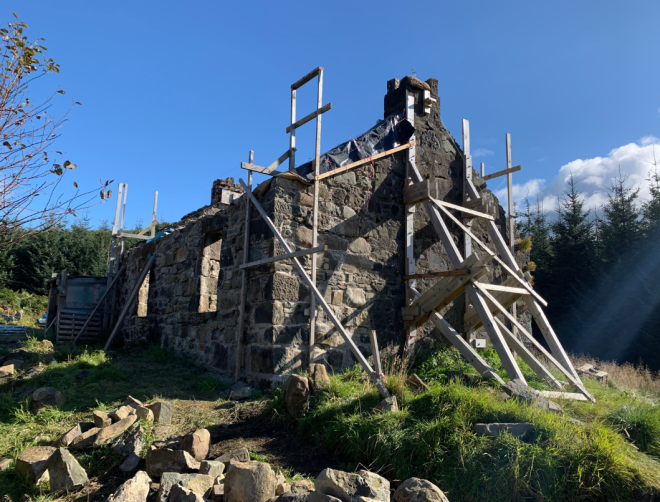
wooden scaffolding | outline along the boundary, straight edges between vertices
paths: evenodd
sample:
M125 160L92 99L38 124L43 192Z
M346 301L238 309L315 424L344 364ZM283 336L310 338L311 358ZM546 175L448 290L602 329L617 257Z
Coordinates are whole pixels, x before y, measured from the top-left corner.
M244 257L237 350L236 377L241 375L247 281L247 269L268 262L291 259L300 276L311 292L309 356L311 362L314 345L317 307L321 307L384 397L388 396L379 371L374 371L352 340L316 287L316 254L324 249L318 246L318 209L319 185L322 180L348 171L400 151L407 150L404 193L405 217L405 264L406 306L402 312L409 344L413 341L418 329L429 320L483 377L503 381L462 335L451 326L439 312L458 297L465 295L464 335L483 326L510 379L527 383L512 353L517 353L540 378L559 389L564 387L535 354L532 348L558 369L572 388L594 401L586 389L542 310L548 304L534 289L514 258L515 246L514 237L515 219L512 195L512 173L520 170L521 166L511 167L510 134L506 135L506 169L487 176L481 164L481 173L484 180L506 175L508 191L508 244L503 238L472 180L472 159L470 153L469 122L463 119L463 197L462 206L439 200L435 183L422 177L416 165L416 141L414 136L405 144L324 173L319 173L320 155L321 117L333 104L322 106L323 68L318 67L291 86L291 123L286 130L290 135L289 149L268 167L254 165L252 151L248 163L241 163L242 168L248 170L248 183L240 182L247 195L246 206ZM252 172L300 179L295 170L295 129L316 118L316 139L314 163L313 240L311 249L293 252L252 193ZM448 254L454 270L416 274L414 250L414 216L418 206L426 211L442 245ZM249 228L252 204L256 208L284 249L285 254L248 264L249 248ZM318 85L316 110L296 122L296 90L316 77ZM522 299L538 326L550 350L546 350L518 320L514 303ZM476 217L485 222L490 239L498 251L493 251L471 231L471 223ZM507 273L507 280L497 285L487 283L487 266L494 261ZM415 96L407 90L405 118L414 126ZM464 232L462 254L446 224L449 220ZM417 291L416 280L422 278L438 278L437 282L423 293ZM296 257L311 253L311 273L307 274ZM424 107L428 110L435 100L424 90ZM275 171L287 158L289 162L289 172ZM497 317L500 313L511 323L511 329Z

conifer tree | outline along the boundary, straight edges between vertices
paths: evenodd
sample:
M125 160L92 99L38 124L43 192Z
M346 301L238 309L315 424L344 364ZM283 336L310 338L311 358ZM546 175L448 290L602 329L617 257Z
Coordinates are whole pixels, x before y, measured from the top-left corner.
M545 294L549 304L549 312L555 319L570 317L579 307L579 300L595 277L599 267L594 244L594 225L589 216L590 211L584 211L584 202L572 175L568 182L568 188L559 204L557 221L552 224L553 238L552 236L553 261L549 286Z
M651 233L656 229L657 229L660 222L660 173L658 170L658 162L655 156L655 148L654 150L654 158L648 179L651 198L643 203L642 207L643 221L643 227L646 233Z
M641 235L641 222L639 218L639 211L635 203L639 193L639 189L633 189L626 185L627 177L619 176L612 181L608 196L608 200L603 209L604 218L599 224L599 251L604 262L613 265L619 264L627 253L632 251L635 244Z

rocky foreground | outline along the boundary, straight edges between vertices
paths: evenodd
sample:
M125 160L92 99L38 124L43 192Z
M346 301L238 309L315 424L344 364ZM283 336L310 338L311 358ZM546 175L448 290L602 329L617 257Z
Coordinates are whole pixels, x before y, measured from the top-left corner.
M35 483L49 483L51 494L61 494L81 490L90 483L87 474L77 460L74 453L103 445L109 445L112 451L125 457L120 468L129 478L106 500L117 502L145 502L150 499L159 502L195 502L214 501L237 502L390 502L439 502L448 500L439 488L426 480L412 478L400 484L393 494L388 480L375 473L364 470L352 473L329 469L323 470L314 481L304 480L288 482L282 474L276 474L269 464L250 460L247 448L232 450L213 460L208 459L212 437L207 429L199 429L183 436L167 436L171 431L172 405L168 402L144 404L130 395L121 406L110 413L95 410L91 417L93 421L80 423L59 438L53 445L28 448L21 452L16 462L15 471ZM144 461L140 455L147 445L140 419L159 424L154 428L157 439L148 449ZM0 469L9 467L11 460L0 461ZM296 393L290 384L289 398Z

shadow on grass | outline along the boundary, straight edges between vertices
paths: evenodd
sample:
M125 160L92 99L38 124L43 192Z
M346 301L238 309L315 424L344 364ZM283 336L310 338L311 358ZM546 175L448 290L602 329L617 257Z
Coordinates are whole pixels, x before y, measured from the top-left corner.
M144 402L153 402L157 400L215 400L219 391L224 389L226 384L169 351L144 344L130 346L107 355L96 346L80 347L54 346L54 361L45 364L42 373L26 378L17 378L0 386L0 458L15 458L26 447L51 445L58 437L79 422L91 422L93 410L109 411L117 407L130 395ZM105 483L107 477L124 478L117 466L121 461L106 447L76 452L75 456L91 478L98 478ZM30 413L30 396L17 401L11 397L18 392L50 385L65 394L66 402L60 409L48 407L37 415ZM0 474L0 494L9 494L15 501L27 494L39 501L44 489L18 477L11 468ZM23 374L48 357L40 348L49 346L29 338L22 346L35 351L23 369ZM100 491L89 500L105 500Z

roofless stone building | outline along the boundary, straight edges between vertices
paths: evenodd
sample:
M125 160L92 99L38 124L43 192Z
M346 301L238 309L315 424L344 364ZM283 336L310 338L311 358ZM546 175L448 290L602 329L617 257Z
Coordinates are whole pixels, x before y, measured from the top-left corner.
M469 128L464 120L463 151L442 123L437 80L410 77L388 81L382 121L361 136L319 155L320 118L332 105L321 106L322 69L317 69L292 86L292 113L289 150L268 168L244 162L250 180L237 185L232 178L213 182L210 204L186 216L171 230L116 256L126 272L117 279L115 311L126 310L120 328L126 341L144 340L171 348L207 367L244 378L262 386L289 373L306 369L311 362L322 362L337 372L371 355L373 346L403 348L429 336L453 343L482 375L499 379L467 341L488 337L502 358L510 378L523 378L510 352L517 352L543 377L562 386L533 356L531 334L531 319L534 315L551 349L551 355L536 342L566 376L571 386L588 395L542 312L543 300L532 288L524 274L529 254L515 251L514 226L484 180L520 169L515 167L488 177L474 170L469 152ZM295 166L295 130L309 120L317 120L317 155L313 162ZM319 83L318 110L295 122L295 90L317 76ZM268 174L268 180L246 192L254 170ZM300 270L293 259L267 260L297 251ZM289 170L274 170L289 159ZM309 280L314 284L319 294L310 294Z

